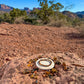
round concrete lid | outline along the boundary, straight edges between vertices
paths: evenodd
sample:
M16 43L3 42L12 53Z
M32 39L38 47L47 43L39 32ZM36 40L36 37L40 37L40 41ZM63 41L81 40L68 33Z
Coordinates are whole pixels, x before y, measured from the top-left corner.
M54 63L51 59L45 58L41 58L36 61L36 65L39 69L48 70L53 68L55 64Z

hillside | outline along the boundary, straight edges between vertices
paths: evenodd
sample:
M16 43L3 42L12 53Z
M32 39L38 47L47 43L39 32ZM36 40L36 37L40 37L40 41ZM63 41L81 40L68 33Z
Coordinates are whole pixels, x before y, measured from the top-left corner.
M71 18L75 18L79 17L80 18L84 18L84 11L74 13L69 11L64 11L62 12L65 16L66 15ZM0 4L0 11L9 12L15 7L8 6L4 4ZM40 9L39 7L35 8L35 6L32 10L30 9L31 8L25 7L22 9L19 10L24 10L28 13L29 13L33 10L37 9L41 10Z
M42 26L38 26L22 24L1 24L0 27L0 66L7 61L9 60L7 59L14 59L16 57L23 57L28 55L26 54L35 54L44 53L48 53L52 52L53 53L59 51L64 52L68 52L75 53L79 55L79 57L84 57L84 38L80 37L80 35L78 31L76 29L72 28L62 28L52 27Z
M76 12L76 14L79 14L84 15L84 11L79 11L81 12Z
M13 10L14 7L9 6L4 4L0 4L0 11L9 12L12 10ZM25 10L28 14L31 10L27 7L24 7L24 9L19 9L21 10Z
M0 11L11 12L9 11L13 10L14 7L8 6L4 4L0 4ZM27 7L24 7L24 9L19 9L21 10L25 10L28 14L31 10Z
M8 12L12 10L13 8L13 7L2 4L0 4L0 11L3 11Z
M63 11L62 13L67 16L71 18L84 18L84 14L79 13L75 13L68 11Z

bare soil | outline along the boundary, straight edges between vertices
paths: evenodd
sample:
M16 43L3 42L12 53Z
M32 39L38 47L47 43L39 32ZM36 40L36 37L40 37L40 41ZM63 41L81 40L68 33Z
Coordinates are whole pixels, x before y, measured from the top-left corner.
M0 69L0 84L84 84L84 60L80 58L75 54L71 53L65 53L57 52L59 53L54 53L38 54L30 55L26 57L17 59L15 59L11 61L6 64L3 65ZM38 68L35 64L36 64L35 60L39 59L39 57L46 58L46 57L53 60L55 64L54 68L53 68L50 70L42 70ZM32 65L30 64L34 63L34 65L30 66L28 65ZM32 62L31 60L32 58ZM53 59L54 58L56 59Z
M30 53L30 55L42 53L54 53L59 51L64 52L77 53L80 58L84 58L84 37L82 37L81 38L80 33L77 29L73 28L59 28L55 27L41 26L30 25L22 24L0 24L0 66L1 66L6 62L18 57L25 57L29 55Z

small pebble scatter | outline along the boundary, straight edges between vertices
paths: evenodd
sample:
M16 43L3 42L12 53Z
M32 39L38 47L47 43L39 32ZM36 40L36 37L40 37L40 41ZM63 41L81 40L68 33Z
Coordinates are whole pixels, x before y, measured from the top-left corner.
M61 75L59 72L58 68L60 65L62 70L63 68L63 71L67 71L68 69L66 64L64 61L63 63L59 61L56 57L53 57L52 61L53 60L55 64L54 68L53 68L49 70L42 70L40 69L35 65L37 60L43 57L40 56L34 59L30 59L27 63L29 64L27 66L29 67L23 71L24 74L28 74L29 75L31 79L36 79L36 82L35 80L34 84L39 84L37 82L38 80L37 79L39 78L39 75L40 73L43 78L50 78L50 79L55 76L56 76L60 77Z

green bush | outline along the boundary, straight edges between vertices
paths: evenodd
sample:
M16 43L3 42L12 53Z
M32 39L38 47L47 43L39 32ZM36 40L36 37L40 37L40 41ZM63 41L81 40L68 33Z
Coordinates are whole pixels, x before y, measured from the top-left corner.
M78 26L80 26L80 22L79 18L75 18L72 22L73 27Z
M23 10L24 11L22 11L18 9L16 9L14 8L11 12L10 10L10 15L13 19L14 18L22 16L26 16L27 14L27 12Z
M25 18L24 21L27 25L27 22L29 24L33 24L34 25L38 24L37 19L33 18Z
M78 28L79 31L81 36L84 36L84 21L83 24L82 22Z
M39 9L41 10L37 9L31 12L33 14L38 16L43 22L45 24L49 23L49 17L52 16L54 17L55 16L55 12L58 11L64 7L61 3L54 3L54 0L53 1L51 0L38 0L40 3L41 9ZM50 3L50 4L49 5L49 3Z
M0 23L4 22L4 16L2 15L0 15Z
M22 11L18 9L15 9L15 8L11 11L9 12L11 13L4 13L2 14L4 15L0 14L0 24L2 22L15 23L24 23L24 17L27 16L27 12L23 10L24 11Z
M4 13L4 22L12 23L11 22L11 20L12 18L9 13Z
M67 25L68 24L66 20L60 19L62 20L56 19L58 20L52 19L51 19L49 23L46 25L57 27L62 27Z
M24 22L22 20L24 19L21 17L27 16L27 12L23 10L24 11L22 11L18 9L12 9L14 10L10 11L11 21L11 23L17 23ZM18 19L17 20L17 18L18 18ZM19 20L20 20L20 21L19 22Z
M22 17L17 17L14 22L14 23L19 24L24 23L24 16L20 16Z

